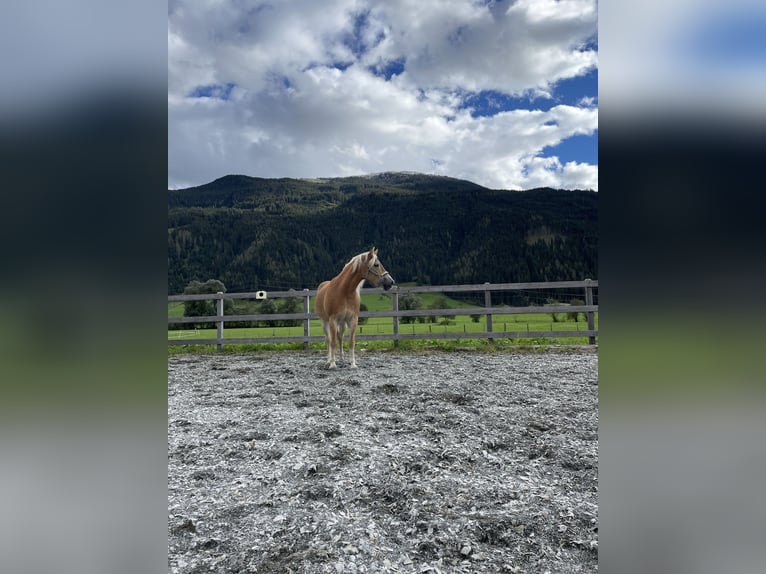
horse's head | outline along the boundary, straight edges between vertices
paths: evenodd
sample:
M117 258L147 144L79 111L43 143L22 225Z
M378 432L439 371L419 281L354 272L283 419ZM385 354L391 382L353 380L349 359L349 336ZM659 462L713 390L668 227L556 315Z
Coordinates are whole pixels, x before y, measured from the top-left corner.
M384 267L377 257L377 250L373 247L367 255L366 261L367 271L364 279L375 287L378 287L382 286L385 290L389 290L394 285L395 281L388 271Z

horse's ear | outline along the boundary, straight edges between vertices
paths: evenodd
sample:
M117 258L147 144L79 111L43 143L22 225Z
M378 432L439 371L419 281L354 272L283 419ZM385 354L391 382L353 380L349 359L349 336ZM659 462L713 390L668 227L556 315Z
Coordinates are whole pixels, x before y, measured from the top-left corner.
M378 250L373 246L370 251L369 254L370 257L375 257L377 254Z

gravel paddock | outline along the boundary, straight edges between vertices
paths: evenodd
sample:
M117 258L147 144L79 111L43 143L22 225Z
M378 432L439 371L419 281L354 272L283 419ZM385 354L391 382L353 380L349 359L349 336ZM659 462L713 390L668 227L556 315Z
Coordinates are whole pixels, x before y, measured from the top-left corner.
M510 572L569 573L598 571L598 355L593 349L554 349L537 352L358 352L356 371L344 365L330 372L324 365L324 353L302 352L170 356L168 360L168 570L175 574L205 573Z

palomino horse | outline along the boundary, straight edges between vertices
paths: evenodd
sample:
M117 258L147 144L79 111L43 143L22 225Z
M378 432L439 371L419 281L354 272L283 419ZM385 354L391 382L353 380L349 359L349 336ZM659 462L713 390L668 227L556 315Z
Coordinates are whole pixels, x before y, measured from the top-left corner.
M360 308L360 289L365 280L377 287L382 286L387 291L394 285L394 280L379 261L377 255L377 249L373 248L368 252L362 253L354 257L346 264L341 272L331 280L322 282L318 288L315 303L315 311L321 319L328 347L327 363L330 369L336 368L336 346L340 351L340 359L343 360L343 336L346 328L349 327L349 348L351 360L350 368L357 368L355 360L355 336Z

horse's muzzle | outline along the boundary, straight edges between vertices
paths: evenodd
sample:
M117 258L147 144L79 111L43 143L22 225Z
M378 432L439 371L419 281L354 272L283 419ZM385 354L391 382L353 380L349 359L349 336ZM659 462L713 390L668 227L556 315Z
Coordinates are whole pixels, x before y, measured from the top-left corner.
M382 279L382 284L383 288L387 291L390 290L395 283L394 279L389 275L385 275Z

